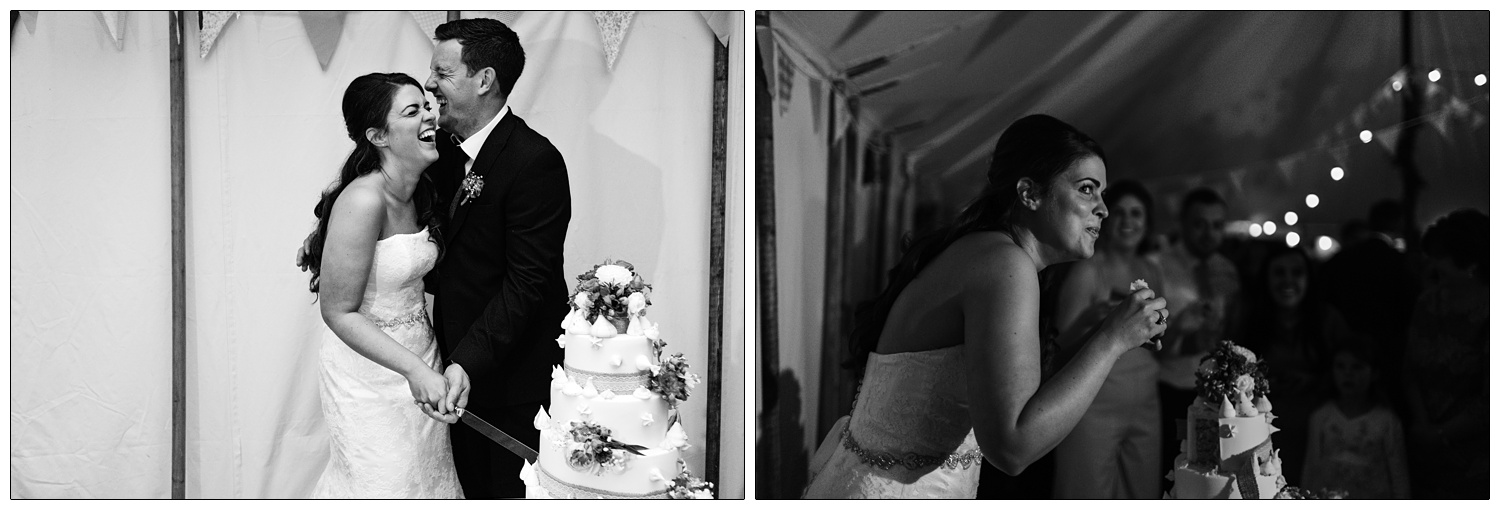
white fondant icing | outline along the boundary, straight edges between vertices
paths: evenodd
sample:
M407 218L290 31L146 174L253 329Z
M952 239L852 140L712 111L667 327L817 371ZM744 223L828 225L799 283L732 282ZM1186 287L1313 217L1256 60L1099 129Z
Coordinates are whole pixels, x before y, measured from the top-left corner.
M603 315L599 315L589 330L590 335L599 339L605 339L613 337L619 333L612 324L605 319Z

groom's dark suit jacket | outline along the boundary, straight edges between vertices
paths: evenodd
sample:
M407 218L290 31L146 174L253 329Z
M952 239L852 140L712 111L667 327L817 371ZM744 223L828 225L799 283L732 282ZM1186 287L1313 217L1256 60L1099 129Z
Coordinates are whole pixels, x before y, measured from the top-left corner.
M562 364L563 353L555 341L562 331L559 325L568 311L566 281L563 272L563 244L571 213L571 199L566 168L559 150L512 112L507 113L488 136L471 170L484 180L480 195L457 207L441 226L446 248L442 260L428 279L428 288L435 295L434 324L443 355L464 368L471 378L469 407L493 408L548 400L552 366ZM437 138L441 158L427 170L437 191L437 212L447 217L463 178L463 163L467 158L446 132L439 131Z

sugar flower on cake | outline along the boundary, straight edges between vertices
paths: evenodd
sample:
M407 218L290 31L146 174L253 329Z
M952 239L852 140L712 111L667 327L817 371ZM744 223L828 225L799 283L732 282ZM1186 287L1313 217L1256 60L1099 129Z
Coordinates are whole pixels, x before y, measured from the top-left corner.
M679 458L677 462L679 470L678 476L673 479L669 487L668 496L672 499L713 499L713 484L705 481L692 475L685 462Z
M681 401L687 400L691 388L699 382L698 376L688 372L688 365L681 353L668 357L652 368L652 375L648 380L648 389L666 398Z
M605 262L577 277L579 282L569 304L571 308L582 313L585 321L593 325L590 334L598 335L600 321L613 327L616 333L624 333L628 328L630 318L645 315L645 308L650 305L649 293L651 289L628 262L605 260Z
M688 436L681 426L681 422L676 422L671 425L659 447L663 449L673 449L684 450L689 447Z
M645 449L640 446L626 444L612 438L609 429L591 421L571 421L565 440L566 459L570 467L581 472L590 472L597 475L603 474L606 470L619 471L623 470L628 459L627 454L642 455Z

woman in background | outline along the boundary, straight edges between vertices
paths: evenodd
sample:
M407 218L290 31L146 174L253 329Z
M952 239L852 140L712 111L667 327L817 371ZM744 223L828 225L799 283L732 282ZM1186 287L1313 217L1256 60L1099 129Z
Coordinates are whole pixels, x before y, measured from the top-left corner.
M1056 449L1056 471L1053 484L1053 497L1063 499L1160 499L1162 474L1158 472L1162 435L1157 391L1158 363L1151 352L1134 348L1118 358L1094 400L1073 431ZM1056 319L1061 329L1057 344L1064 356L1080 347L1088 332L1129 296L1132 281L1162 282L1162 268L1144 255L1152 232L1152 198L1144 186L1129 180L1112 183L1103 193L1108 212L1094 256L1072 264L1060 290Z

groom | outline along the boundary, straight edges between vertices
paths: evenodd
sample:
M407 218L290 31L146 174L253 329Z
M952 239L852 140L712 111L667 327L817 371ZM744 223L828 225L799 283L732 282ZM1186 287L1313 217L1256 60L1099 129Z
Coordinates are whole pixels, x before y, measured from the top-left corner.
M427 290L435 295L434 324L440 347L449 363L445 372L450 384L449 401L467 409L536 450L540 433L531 425L538 408L548 404L551 366L562 364L563 352L554 341L560 333L559 323L568 311L566 282L563 273L563 243L572 210L566 166L558 150L507 107L507 100L524 66L525 55L516 34L503 23L490 19L459 19L439 26L426 89L434 95L439 108L438 161L427 169L438 193L437 213L447 215L441 228L446 247L438 266L427 277ZM467 499L524 497L525 487L518 477L523 460L464 424L454 424L451 429L454 464Z

